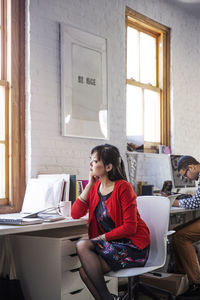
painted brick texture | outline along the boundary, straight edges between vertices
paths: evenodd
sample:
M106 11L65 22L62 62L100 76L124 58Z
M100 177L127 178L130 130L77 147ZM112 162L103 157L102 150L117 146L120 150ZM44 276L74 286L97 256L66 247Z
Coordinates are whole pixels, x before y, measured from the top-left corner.
M165 1L153 0L59 0L28 0L27 4L26 17L26 98L27 102L26 113L26 153L27 177L34 177L39 173L51 173L64 172L74 174L79 178L88 178L88 171L89 153L92 147L105 141L93 139L70 138L61 136L60 115L60 59L59 36L59 22L63 22L107 39L107 61L108 97L110 132L110 138L108 142L119 147L123 157L125 158L126 146L126 131L125 80L125 5L171 28L171 117L172 129L171 136L173 152L177 154L188 153L200 159L199 148L200 126L199 122L200 104L199 98L200 90L199 80L200 76L199 64L200 60L200 46L199 31L200 21L172 6Z

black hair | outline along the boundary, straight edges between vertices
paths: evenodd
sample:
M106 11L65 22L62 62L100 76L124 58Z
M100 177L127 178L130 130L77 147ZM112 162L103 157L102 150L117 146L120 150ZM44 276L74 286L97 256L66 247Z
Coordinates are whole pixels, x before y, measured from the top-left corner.
M184 155L186 156L181 156L178 161L177 163L178 173L181 169L183 170L187 169L189 165L198 165L199 163L195 158L191 156L188 156Z
M109 180L114 181L122 179L127 181L127 178L125 170L124 163L120 155L120 153L117 147L114 146L109 144L103 144L105 145L100 145L95 147L91 150L91 154L97 152L98 160L101 160L105 166L111 163L112 165L112 171L111 169L108 173L108 176Z

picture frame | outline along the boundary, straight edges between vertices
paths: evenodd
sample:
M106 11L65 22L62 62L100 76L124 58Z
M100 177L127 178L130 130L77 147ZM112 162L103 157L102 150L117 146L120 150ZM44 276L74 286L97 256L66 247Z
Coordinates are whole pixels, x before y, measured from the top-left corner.
M86 138L109 139L108 120L107 84L107 63L106 50L107 46L106 39L76 28L66 24L60 23L60 38L61 60L61 118L62 136L66 136Z

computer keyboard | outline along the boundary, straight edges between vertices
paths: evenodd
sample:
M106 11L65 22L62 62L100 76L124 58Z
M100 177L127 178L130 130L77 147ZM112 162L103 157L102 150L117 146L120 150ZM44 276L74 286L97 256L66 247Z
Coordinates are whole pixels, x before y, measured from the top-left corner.
M191 194L181 194L177 196L176 199L179 200L189 198L193 197L192 196Z

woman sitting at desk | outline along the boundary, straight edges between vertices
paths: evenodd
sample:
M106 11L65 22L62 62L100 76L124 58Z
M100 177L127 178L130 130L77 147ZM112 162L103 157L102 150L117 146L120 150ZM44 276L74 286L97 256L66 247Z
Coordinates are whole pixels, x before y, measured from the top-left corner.
M136 201L136 195L132 187L127 181L123 161L117 148L111 145L106 144L100 145L92 149L91 154L89 178L89 182L82 193L73 205L71 213L72 217L77 219L85 215L89 211L89 240L82 240L77 243L77 252L81 262L80 275L86 285L95 299L103 300L116 299L116 296L110 294L107 288L103 275L111 270L115 271L124 268L144 266L148 257L150 240L148 228L138 213Z

